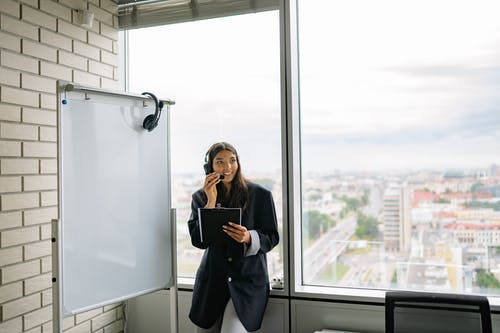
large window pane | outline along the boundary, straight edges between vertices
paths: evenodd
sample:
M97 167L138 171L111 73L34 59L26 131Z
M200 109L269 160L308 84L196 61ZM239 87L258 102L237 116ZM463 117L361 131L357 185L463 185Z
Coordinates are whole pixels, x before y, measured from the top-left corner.
M423 1L299 0L300 80L303 284L365 288L386 288L498 294L500 287L500 62L500 4L496 1Z
M211 144L218 141L229 141L238 149L243 175L271 190L275 200L280 230L282 225L281 151L279 19L278 12L274 11L135 30L129 31L130 81L130 90L134 92L150 91L160 96L174 99L176 103L171 112L172 163L172 206L177 209L178 269L179 277L194 277L203 252L191 245L187 224L190 212L191 194L202 186L204 178L203 166L205 153ZM283 275L282 250L281 244L268 255L268 261L270 277Z

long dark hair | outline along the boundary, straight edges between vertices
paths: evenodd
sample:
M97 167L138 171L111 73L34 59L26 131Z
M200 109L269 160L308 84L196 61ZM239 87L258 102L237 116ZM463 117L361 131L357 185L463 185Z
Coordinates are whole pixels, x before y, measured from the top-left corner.
M238 165L238 168L234 177L231 183L231 191L228 193L225 186L220 181L217 185L217 203L224 203L229 207L241 208L245 209L248 201L248 181L242 174L242 170L238 154L234 146L226 142L219 142L213 144L209 149L206 155L206 162L213 168L213 162L216 155L221 151L225 150L235 154Z

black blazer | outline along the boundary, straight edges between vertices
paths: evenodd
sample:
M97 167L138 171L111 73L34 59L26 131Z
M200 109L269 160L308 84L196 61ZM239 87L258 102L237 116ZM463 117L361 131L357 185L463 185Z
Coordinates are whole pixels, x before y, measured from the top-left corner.
M249 182L248 187L249 194L247 206L242 215L242 224L249 230L255 230L259 234L260 248L256 255L244 257L241 251L235 251L235 247L242 249L243 245L235 242L231 239L225 247L210 246L200 241L198 218L198 208L204 207L207 201L206 196L202 189L192 195L191 214L188 224L192 242L194 246L205 250L199 267L196 276L189 318L198 326L204 328L211 328L218 318L222 316L229 297L233 301L236 312L244 327L249 331L254 331L260 328L269 296L269 281L266 254L279 243L279 238L275 208L271 192L259 185Z

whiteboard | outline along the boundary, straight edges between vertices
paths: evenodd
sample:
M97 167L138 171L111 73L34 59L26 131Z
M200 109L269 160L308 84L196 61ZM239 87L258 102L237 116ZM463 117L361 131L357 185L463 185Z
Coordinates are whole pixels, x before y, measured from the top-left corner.
M172 286L174 282L172 267L172 228L170 216L169 118L165 106L158 126L151 133L142 128L143 119L154 112L154 102L139 95L112 93L105 91L74 89L75 86L59 81L58 86L59 156L59 211L57 251L57 264L59 312L63 317Z

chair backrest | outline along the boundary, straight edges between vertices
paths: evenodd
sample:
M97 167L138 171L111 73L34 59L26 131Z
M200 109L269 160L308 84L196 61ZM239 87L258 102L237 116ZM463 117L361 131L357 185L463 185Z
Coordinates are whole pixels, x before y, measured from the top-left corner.
M478 306L481 319L481 327L483 333L492 333L491 315L489 303L487 298L482 296L453 294L417 292L405 291L387 291L385 299L385 333L394 333L395 325L394 310L396 306L396 303L416 303L439 304Z

